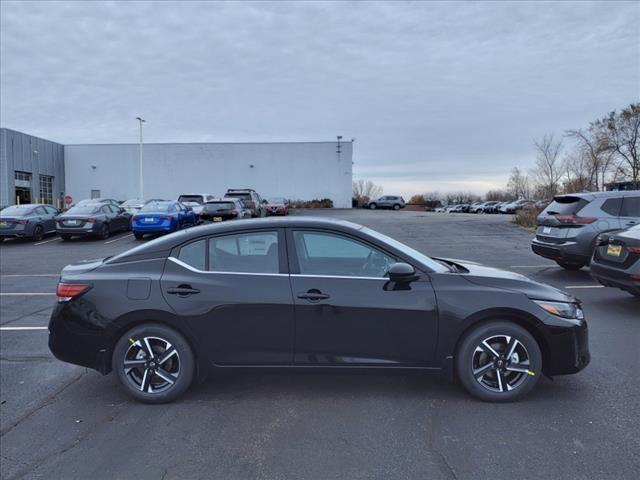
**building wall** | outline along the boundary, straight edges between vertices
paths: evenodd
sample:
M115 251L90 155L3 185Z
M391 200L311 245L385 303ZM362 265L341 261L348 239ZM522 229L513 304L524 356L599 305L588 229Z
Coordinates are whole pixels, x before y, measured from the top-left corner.
M40 175L54 176L53 187L53 204L65 194L65 183L64 147L60 144L30 135L1 127L0 132L0 205L15 204L15 171L27 172L32 174L31 185L32 202L41 201L40 188Z
M351 208L352 184L352 142L341 142L339 154L336 142L305 142L301 143L219 143L143 144L144 198L175 198L184 193L209 193L222 196L227 188L253 188L264 197L283 196L291 199L310 200L316 198L331 198L336 208ZM65 155L67 194L72 196L74 202L91 196L91 190L100 190L100 196L122 200L139 197L139 146L135 144L108 144L104 145L65 145Z

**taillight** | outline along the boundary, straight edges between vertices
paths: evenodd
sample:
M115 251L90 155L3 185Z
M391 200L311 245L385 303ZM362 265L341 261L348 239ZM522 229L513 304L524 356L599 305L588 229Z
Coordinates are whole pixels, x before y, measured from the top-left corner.
M28 223L28 220L23 219L21 220L17 220L16 222L17 224L21 224L24 225Z
M235 210L230 210L230 214L238 216L236 215L238 214L237 210L233 209Z
M598 218L588 217L582 217L574 215L556 215L554 218L560 222L560 223L577 225L584 224L590 224L596 221Z
M170 221L174 218L171 216L164 216L163 219Z
M92 223L96 222L96 218L92 217L87 218L83 219L80 220L86 223Z
M90 286L85 284L72 284L58 283L56 291L56 295L58 298L58 302L67 302L74 298L76 298L83 294L89 290Z
M628 251L635 254L640 254L640 247L627 247Z

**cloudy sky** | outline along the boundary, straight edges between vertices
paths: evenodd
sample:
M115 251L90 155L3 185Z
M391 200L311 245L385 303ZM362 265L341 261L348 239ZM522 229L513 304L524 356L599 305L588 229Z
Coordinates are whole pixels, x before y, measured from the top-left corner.
M306 141L356 138L354 153L354 177L375 180L388 193L464 190L479 192L503 185L512 166L530 167L534 160L532 139L551 132L586 126L590 121L640 98L640 2L464 3L305 2L299 3L127 2L1 2L0 115L1 125L64 143L137 142L137 115L146 117L145 142Z

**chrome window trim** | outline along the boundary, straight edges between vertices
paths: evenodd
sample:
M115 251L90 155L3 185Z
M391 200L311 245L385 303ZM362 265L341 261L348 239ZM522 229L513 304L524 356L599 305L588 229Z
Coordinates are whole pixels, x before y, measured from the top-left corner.
M290 276L288 274L276 273L268 273L246 272L239 272L217 271L206 271L197 269L186 263L172 256L166 258L180 266L196 273L209 274L239 275L267 276L286 277Z
M206 271L198 269L170 255L167 259L182 267L195 273L212 274L235 275L249 275L268 276L285 277L310 278L348 279L372 280L389 281L389 278L385 277L375 277L353 276L325 275L297 274L268 273L246 272L211 271Z

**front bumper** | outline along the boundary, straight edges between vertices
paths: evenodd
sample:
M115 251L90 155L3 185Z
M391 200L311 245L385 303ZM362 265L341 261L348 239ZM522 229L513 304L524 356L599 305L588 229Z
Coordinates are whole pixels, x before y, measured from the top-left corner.
M550 376L570 374L578 372L586 367L589 363L591 359L588 342L588 328L585 320L581 325L577 325L570 327L556 327L552 326L548 327L546 337L548 349L546 353L543 368L545 374Z

